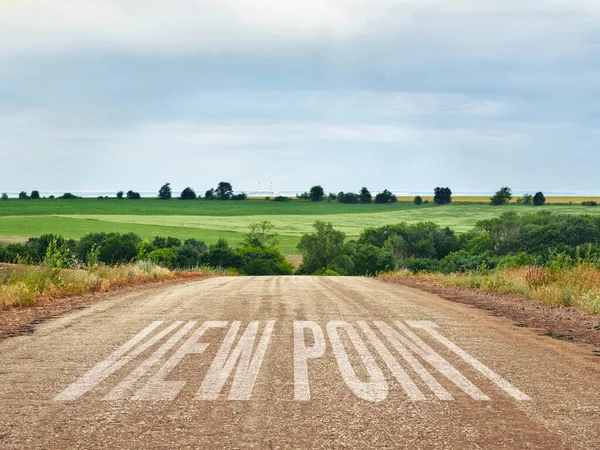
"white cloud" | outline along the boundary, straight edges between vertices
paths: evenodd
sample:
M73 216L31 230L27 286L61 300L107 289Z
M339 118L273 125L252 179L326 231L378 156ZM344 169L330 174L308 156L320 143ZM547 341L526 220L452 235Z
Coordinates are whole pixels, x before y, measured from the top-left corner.
M385 32L418 31L422 29L438 36L444 34L444 28L427 30L432 17L440 17L456 25L465 37L473 37L472 31L483 26L490 27L494 35L499 23L506 32L502 37L481 35L469 42L469 46L478 46L478 40L507 39L514 43L515 38L558 32L572 26L573 18L567 15L577 15L577 26L597 27L600 2L592 0L460 0L171 0L167 2L160 0L4 0L0 5L0 52L15 54L26 49L41 52L73 49L105 47L141 52L181 52L199 50L241 49L258 46L277 47L285 44L327 40L332 41ZM512 17L501 17L509 12Z

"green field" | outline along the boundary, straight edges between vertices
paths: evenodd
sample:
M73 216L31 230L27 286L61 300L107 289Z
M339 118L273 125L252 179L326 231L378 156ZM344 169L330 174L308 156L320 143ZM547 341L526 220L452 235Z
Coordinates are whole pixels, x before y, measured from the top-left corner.
M396 223L404 221L412 223L423 221L430 221L450 227L459 232L467 231L479 220L495 217L506 211L514 211L521 213L545 210L565 214L589 214L600 215L600 208L586 207L575 205L550 205L542 207L515 205L495 207L484 204L456 203L446 206L439 206L432 204L418 206L405 202L389 205L352 205L326 202L316 203L294 200L288 203L280 203L264 200L251 200L239 202L158 200L154 199L144 199L137 201L109 199L82 199L78 200L12 200L0 201L0 241L10 241L32 237L47 233L55 233L76 239L87 233L103 231L134 232L144 237L159 235L169 235L184 239L193 237L211 243L222 237L234 245L241 240L250 223L266 219L274 223L279 234L280 248L286 254L298 253L295 248L301 236L310 230L315 220L328 221L351 237L356 237L364 228Z

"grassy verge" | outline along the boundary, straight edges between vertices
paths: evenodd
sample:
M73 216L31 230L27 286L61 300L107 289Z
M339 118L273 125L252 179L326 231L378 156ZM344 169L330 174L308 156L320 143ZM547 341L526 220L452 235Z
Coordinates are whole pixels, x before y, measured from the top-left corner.
M208 276L214 273L206 270L188 271L174 271L146 262L117 266L98 266L89 268L64 270L43 266L9 265L0 265L0 307L16 307L35 306L38 302L52 298L72 296L104 291L117 287L184 278L198 278Z
M551 270L537 267L526 267L501 269L490 271L480 271L465 273L444 274L436 273L423 273L414 274L407 270L390 272L380 275L380 279L411 278L419 278L445 285L505 294L515 294L536 300L545 304L571 306L579 308L590 314L600 314L600 270L596 265L589 263L583 263L573 268L555 269Z

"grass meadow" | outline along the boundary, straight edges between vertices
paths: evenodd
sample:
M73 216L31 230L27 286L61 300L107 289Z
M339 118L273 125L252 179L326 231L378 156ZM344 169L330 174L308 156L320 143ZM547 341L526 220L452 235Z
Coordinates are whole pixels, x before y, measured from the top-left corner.
M456 198L452 205L438 206L431 203L419 206L405 200L391 205L361 204L317 203L295 200L283 204L263 199L253 199L239 202L160 200L155 199L129 200L104 199L50 200L11 200L0 201L0 242L12 242L49 233L60 234L68 238L78 238L90 232L134 232L143 237L162 236L173 236L181 239L194 238L203 240L210 244L223 237L234 245L242 239L250 223L262 220L268 220L275 224L279 237L279 246L284 254L297 254L296 246L303 234L309 232L315 220L331 221L335 227L345 232L350 238L358 236L364 228L381 226L405 221L411 223L429 221L463 232L473 227L476 222L498 216L507 210L522 213L544 210L565 214L589 214L600 215L600 207L583 207L576 203L551 203L543 208L514 204L503 206L493 206L467 198Z

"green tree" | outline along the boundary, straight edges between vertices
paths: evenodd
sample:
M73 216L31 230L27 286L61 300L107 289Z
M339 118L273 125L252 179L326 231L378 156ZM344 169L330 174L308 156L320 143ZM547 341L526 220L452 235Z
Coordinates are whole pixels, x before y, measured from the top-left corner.
M134 200L141 199L141 195L139 193L132 190L129 190L126 194L127 199L132 199Z
M197 196L195 192L192 188L188 187L186 187L181 193L179 199L182 200L194 200L198 197Z
M119 199L123 199L124 195L124 192L122 191L118 191L116 195L116 198Z
M8 195L5 193L3 193L1 197L2 200L8 200Z
M382 192L378 193L375 197L375 203L377 204L381 204L396 203L397 201L397 197L390 191L386 189L385 188Z
M278 234L274 231L275 225L268 221L261 221L249 225L250 230L245 236L241 243L242 247L272 248L276 246L278 242L277 238Z
M511 201L512 197L512 190L508 187L503 187L493 195L490 199L491 205L506 205Z
M164 267L171 268L175 268L177 264L177 258L175 253L173 249L167 248L162 248L154 250L147 255L147 260Z
M19 194L19 199L29 199L29 197L25 191L21 191Z
M40 199L40 195L39 191L35 190L34 189L31 193L30 198L33 199Z
M450 204L452 200L452 192L450 188L446 187L436 187L434 190L434 201L436 204L443 205Z
M413 201L415 205L422 205L423 201L422 197L418 195L414 198L414 200Z
M346 253L344 247L345 233L334 229L332 224L320 221L316 221L313 226L316 232L309 234L305 234L301 239L297 247L303 255L302 272L310 274L314 273L321 269L331 268L335 270L336 264Z
M309 197L312 202L316 202L323 201L324 199L324 190L322 186L318 185L311 187L309 194Z
M233 188L231 184L227 182L220 182L217 187L215 191L215 195L216 199L221 200L229 200L232 198L233 194Z
M522 203L526 205L531 205L533 202L533 196L530 194L525 194L522 196L521 203Z
M208 190L205 193L204 199L207 200L214 200L215 198L215 189L212 188Z
M165 183L160 189L158 193L158 198L162 200L167 200L172 198L172 190L170 184L171 183Z
M362 187L360 191L359 198L359 202L363 204L373 203L372 202L372 196L370 192L367 187Z
M533 204L536 206L541 206L545 204L546 202L546 198L542 192L538 192L534 195L533 200Z

